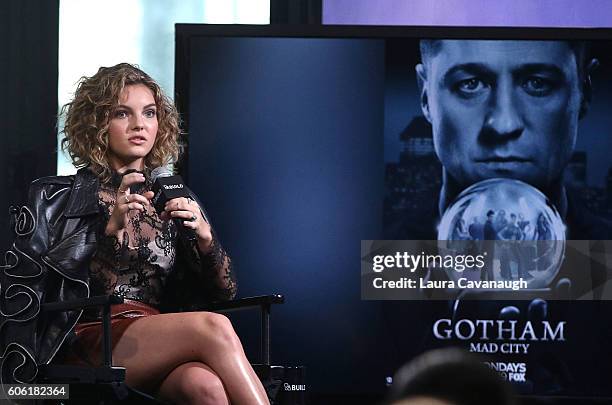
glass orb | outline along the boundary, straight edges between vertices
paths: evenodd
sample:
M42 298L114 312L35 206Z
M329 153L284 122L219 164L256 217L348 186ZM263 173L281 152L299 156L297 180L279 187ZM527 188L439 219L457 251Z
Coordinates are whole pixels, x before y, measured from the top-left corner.
M442 217L438 229L438 246L442 254L477 254L486 251L489 258L485 260L492 270L458 271L454 269L446 269L447 274L453 279L464 277L474 280L517 280L521 278L528 282L528 288L546 288L559 272L565 252L566 228L557 210L544 194L535 188L521 181L510 179L495 178L479 182L464 190L449 206Z

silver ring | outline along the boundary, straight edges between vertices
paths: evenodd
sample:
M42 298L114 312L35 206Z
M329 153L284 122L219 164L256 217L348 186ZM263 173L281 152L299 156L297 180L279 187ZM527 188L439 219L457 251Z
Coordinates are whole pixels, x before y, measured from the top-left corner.
M197 216L195 214L191 217L190 221L193 222L197 220Z
M125 195L125 198L126 204L129 204L130 201L128 195Z

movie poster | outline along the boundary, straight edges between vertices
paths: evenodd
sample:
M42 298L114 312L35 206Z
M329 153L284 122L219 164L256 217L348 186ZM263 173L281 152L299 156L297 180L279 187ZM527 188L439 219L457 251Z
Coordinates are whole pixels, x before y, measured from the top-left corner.
M524 394L610 395L609 381L612 373L606 369L612 330L612 303L609 289L612 224L612 139L610 135L612 98L610 42L477 40L422 40L390 39L386 45L384 239L419 241L388 248L388 252L407 251L424 258L429 251L425 241L443 241L447 252L489 252L481 257L483 269L455 277L456 272L446 270L442 277L432 276L431 264L426 282L403 287L370 289L366 294L379 292L378 298L388 299L383 310L402 357L408 358L425 349L453 344L489 357L488 364ZM460 291L433 302L431 290L445 289L435 278L460 284ZM373 278L391 270L383 265L384 255L378 255L379 268L374 267ZM371 248L370 264L376 263L374 254L386 251L380 245ZM414 329L427 323L428 329L424 335L415 337ZM418 349L404 343L409 339L422 344ZM400 301L403 296L422 300L417 302ZM386 264L398 268L401 257Z

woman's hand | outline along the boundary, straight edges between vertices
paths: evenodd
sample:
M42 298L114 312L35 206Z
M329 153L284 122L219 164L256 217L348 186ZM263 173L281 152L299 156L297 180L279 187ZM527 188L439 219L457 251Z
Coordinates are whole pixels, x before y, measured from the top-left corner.
M129 219L128 215L131 211L142 212L146 206L150 205L150 200L153 196L153 191L148 191L142 194L130 194L130 187L135 184L144 182L145 178L143 174L139 172L133 172L123 176L122 181L117 191L116 198L116 202L110 218L105 230L105 234L117 236L120 240Z
M162 219L171 218L182 219L182 226L194 230L197 237L198 247L201 253L206 254L210 252L212 241L212 233L210 225L203 216L199 205L193 200L182 197L169 200L165 205L165 215L162 214Z

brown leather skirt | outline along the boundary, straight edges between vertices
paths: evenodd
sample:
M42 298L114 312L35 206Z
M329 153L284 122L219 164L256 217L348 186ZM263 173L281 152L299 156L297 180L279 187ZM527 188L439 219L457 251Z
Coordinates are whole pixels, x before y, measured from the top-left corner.
M58 353L54 363L90 366L97 366L102 364L102 320L90 322L78 322L74 330L76 337ZM113 349L127 328L135 321L143 317L160 314L158 310L148 305L138 301L125 299L124 303L111 306L111 327L112 345Z

